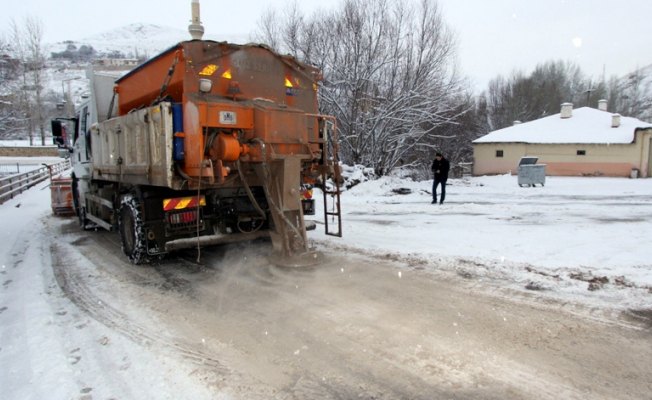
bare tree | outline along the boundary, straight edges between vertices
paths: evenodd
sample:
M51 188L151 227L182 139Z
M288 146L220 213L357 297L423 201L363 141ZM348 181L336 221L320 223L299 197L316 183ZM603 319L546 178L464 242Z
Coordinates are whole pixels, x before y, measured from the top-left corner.
M280 41L279 36L280 35L277 15L276 11L273 8L269 7L263 13L258 22L258 31L254 36L254 40L266 44L271 48L277 51L279 50Z
M303 19L303 15L300 10L296 0L288 6L285 16L286 23L281 33L284 47L292 52L291 55L295 57L299 57L298 51L300 51L301 45L301 37L302 33L301 31L304 25Z
M531 74L527 75L521 72L514 72L508 79L500 76L490 81L487 91L483 94L487 107L490 130L495 130L512 125L514 121L526 122L560 112L560 104L571 101L576 107L590 106L596 108L598 100L607 96L607 86L603 80L596 81L586 77L576 64L562 61L550 61L538 65Z
M629 74L619 79L615 78L611 80L609 85L610 99L610 106L612 110L621 114L638 118L647 121L652 121L652 65L645 68L640 68Z
M15 59L10 56L11 48L8 41L3 35L0 39L0 137L7 138L13 136L20 127L23 121L20 116L17 98L15 95L18 86L16 77L19 63Z
M44 111L44 100L43 91L46 83L45 64L45 56L43 48L43 26L39 19L26 16L23 25L19 25L13 20L11 24L11 43L14 56L21 63L23 84L21 90L21 101L23 105L25 117L27 121L27 130L31 145L33 144L34 128L38 128L41 139L41 144L45 146L45 131L46 119Z
M45 56L43 48L43 24L37 18L26 17L21 26L14 21L11 22L11 30L10 49L13 57L20 65L20 78L22 82L18 91L21 111L26 122L25 128L30 139L30 144L34 144L34 132L37 127L41 138L41 144L45 145L45 134L46 118L44 98L44 90L46 82L45 65Z
M434 139L443 136L437 131L443 126L456 124L456 118L469 110L459 108L459 94L463 92L461 81L454 71L455 39L445 24L436 0L420 0L419 5L389 0L345 0L337 10L329 12L322 11L308 18L301 15L295 5L283 18L279 19L264 15L259 24L258 38L265 41L278 51L292 54L322 69L325 79L320 95L321 112L335 115L339 125L343 160L372 167L381 176L400 165L424 163L420 149L434 147Z

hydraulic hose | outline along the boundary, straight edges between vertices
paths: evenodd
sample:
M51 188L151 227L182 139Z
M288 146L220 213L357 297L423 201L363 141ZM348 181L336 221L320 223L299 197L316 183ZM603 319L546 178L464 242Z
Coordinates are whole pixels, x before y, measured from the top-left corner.
M247 181L242 170L240 161L238 159L236 162L236 167L238 171L241 180L243 184L248 197L256 210L261 216L265 221L267 218L266 214L259 205L253 194Z

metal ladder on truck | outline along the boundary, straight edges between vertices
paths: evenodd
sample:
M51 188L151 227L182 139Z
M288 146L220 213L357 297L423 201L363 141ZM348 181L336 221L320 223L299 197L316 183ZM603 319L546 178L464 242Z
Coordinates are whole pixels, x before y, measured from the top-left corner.
M324 211L325 234L331 236L342 237L342 225L340 195L341 169L339 163L338 152L339 148L337 138L336 127L334 119L325 118L320 132L320 137L323 141L322 163L325 168L322 171ZM329 176L332 180L332 188L328 187L328 180Z

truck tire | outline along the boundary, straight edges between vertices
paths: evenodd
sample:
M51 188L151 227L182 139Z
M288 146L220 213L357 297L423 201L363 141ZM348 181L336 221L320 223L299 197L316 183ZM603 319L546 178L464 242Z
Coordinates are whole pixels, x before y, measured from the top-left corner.
M133 264L139 264L148 262L147 251L147 244L142 212L139 199L132 195L127 195L122 199L119 214L118 226L121 238L122 249L124 253Z

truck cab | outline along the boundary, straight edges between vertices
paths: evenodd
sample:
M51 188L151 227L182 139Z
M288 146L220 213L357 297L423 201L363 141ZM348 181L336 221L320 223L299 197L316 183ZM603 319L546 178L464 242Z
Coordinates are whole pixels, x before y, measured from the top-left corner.
M115 82L125 72L103 72L88 70L86 74L90 85L90 92L82 95L81 101L75 108L75 115L71 118L58 118L52 121L52 131L55 143L59 146L61 156L70 158L73 171L71 172L72 184L73 202L76 214L80 217L80 223L84 229L89 222L85 217L85 210L82 205L86 203L84 198L89 189L89 185L92 178L92 152L91 127L95 124L111 117L111 115L100 116L99 109L112 110L116 109L110 105L113 99L113 89Z

